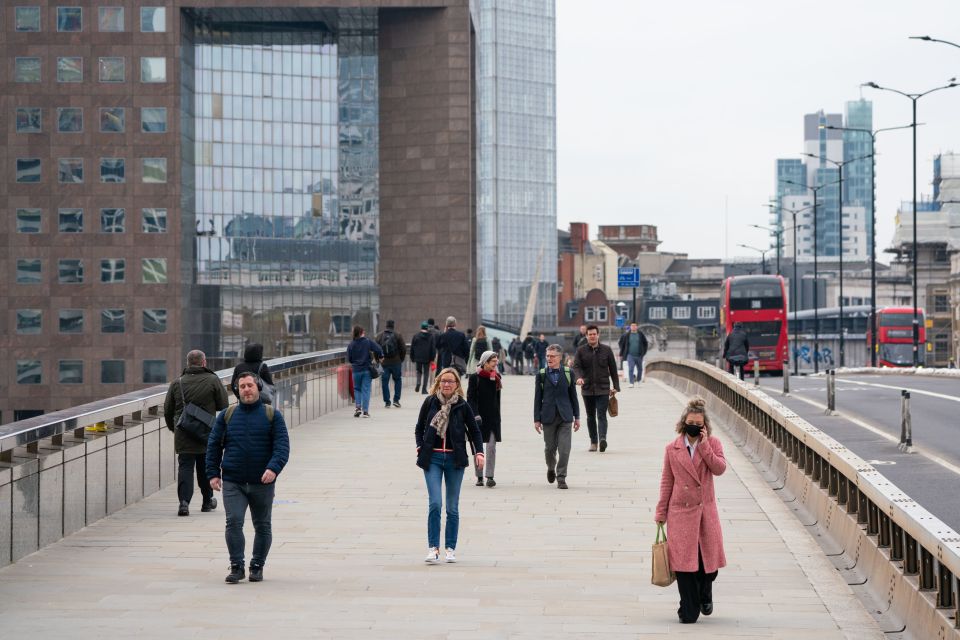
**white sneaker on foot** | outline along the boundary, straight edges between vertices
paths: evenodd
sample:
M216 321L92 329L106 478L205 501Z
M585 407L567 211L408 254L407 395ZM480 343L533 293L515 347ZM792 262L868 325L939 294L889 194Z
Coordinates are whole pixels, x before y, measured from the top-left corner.
M430 563L435 563L439 561L439 549L436 547L432 547L428 549L427 554L425 558L425 562Z
M448 563L455 563L456 559L455 550L451 548L446 548L445 557L445 561Z
M634 383L630 383L629 386L630 388L634 388Z

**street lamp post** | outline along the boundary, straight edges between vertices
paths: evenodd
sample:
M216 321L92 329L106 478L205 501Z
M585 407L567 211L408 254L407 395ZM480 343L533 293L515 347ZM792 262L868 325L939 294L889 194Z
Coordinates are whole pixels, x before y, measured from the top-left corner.
M818 230L817 216L818 200L818 194L820 189L837 183L839 181L833 181L829 183L813 186L789 180L781 179L781 182L798 186L811 190L814 194L813 215L814 231L813 236L814 248L813 246L814 266L814 315L814 373L818 373L819 369L819 363L818 359L819 355L819 302L818 283L819 279L818 268L818 244L817 240Z
M889 91L908 98L912 104L913 154L913 195L912 204L913 242L912 256L913 278L913 359L914 368L919 365L919 356L918 277L917 209L917 101L921 98L934 92L959 86L952 78L948 84L934 88L921 93L908 93L887 87L880 86L874 82L867 82L862 85L873 89Z
M799 304L798 291L799 287L798 282L797 249L798 236L797 215L811 208L807 207L795 210L786 208L780 206L780 211L785 211L792 214L793 246L793 270L791 299L794 307L793 311L794 315L794 346L793 351L794 371L794 375L798 375L799 359L798 360L799 348L799 327L798 316ZM767 204L766 206L773 208L778 205ZM782 228L781 222L781 233L786 230Z
M766 266L765 255L771 250L768 248L766 249L762 249L744 244L738 244L737 246L744 248L750 249L761 253L762 265L762 274L766 276Z
M843 276L844 278L843 255L844 248L843 239L842 210L843 204L843 169L847 164L872 157L872 154L843 161L838 161L806 152L804 156L832 163L838 168L839 187L838 208L838 245L839 267L839 362L841 367L845 366L844 307Z
M926 35L924 36L910 36L909 39L913 39L931 42L946 44L955 47L960 48L960 44L944 40L932 38L932 37Z
M748 226L767 231L775 236L776 240L776 271L777 275L781 275L781 267L780 263L781 253L781 237L782 229L775 229L761 225L753 224Z
M882 132L910 128L914 128L914 125L905 125L874 130L860 128L831 126L827 125L826 129L867 133L871 138L871 145L869 157L872 158L871 167L871 195L872 199L870 229L871 315L871 343L870 347L871 355L871 366L875 368L877 364L877 344L876 307L876 233L875 229L876 211L876 184L875 177L876 155L876 135ZM920 126L921 122L915 126Z

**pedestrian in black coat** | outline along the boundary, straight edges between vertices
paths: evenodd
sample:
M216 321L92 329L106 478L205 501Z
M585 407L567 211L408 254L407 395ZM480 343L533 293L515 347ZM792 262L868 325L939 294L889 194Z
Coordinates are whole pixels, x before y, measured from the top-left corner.
M487 487L494 487L496 483L494 477L497 443L501 441L501 415L500 410L502 379L498 370L499 356L493 351L485 351L479 359L480 363L475 372L469 375L468 382L467 400L475 414L481 418L480 426L485 446L485 467L476 467L477 486L483 486L485 477Z

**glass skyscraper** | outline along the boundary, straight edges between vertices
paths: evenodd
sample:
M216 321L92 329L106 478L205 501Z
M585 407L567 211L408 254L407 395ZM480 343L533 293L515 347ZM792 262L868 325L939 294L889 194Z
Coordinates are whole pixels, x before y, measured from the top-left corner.
M852 162L851 161L875 153L871 146L871 136L868 132L873 130L872 115L872 102L860 98L860 100L846 102L846 118L845 127L863 129L867 131L843 131L844 162L846 163L844 171L844 204L864 207L865 214L864 219L867 231L866 238L868 256L872 248L873 239L869 232L873 217L872 173L875 167L875 158L868 158Z
M556 137L555 8L553 0L473 0L471 7L477 29L477 123L478 174L477 179L477 249L480 319L520 328L539 259L542 254L534 326L553 327L557 322L556 295L557 280L556 185Z

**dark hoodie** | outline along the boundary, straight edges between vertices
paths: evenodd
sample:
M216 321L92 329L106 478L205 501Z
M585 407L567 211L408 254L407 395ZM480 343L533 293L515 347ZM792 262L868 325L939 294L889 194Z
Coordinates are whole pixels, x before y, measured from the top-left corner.
M242 373L247 372L251 372L259 375L265 384L274 384L271 374L267 365L263 364L263 346L258 343L251 343L245 347L243 362L235 366L231 382L230 387L235 396L239 399L239 392L236 383L238 376Z

